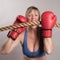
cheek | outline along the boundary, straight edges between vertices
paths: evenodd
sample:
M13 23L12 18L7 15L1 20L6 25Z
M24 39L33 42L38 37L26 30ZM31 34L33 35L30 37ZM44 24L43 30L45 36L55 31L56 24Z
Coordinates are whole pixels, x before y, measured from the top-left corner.
M28 17L28 20L31 20L31 17Z
M31 21L31 17L27 17L28 21Z
M36 16L36 18L35 16L36 20L39 20L39 17Z

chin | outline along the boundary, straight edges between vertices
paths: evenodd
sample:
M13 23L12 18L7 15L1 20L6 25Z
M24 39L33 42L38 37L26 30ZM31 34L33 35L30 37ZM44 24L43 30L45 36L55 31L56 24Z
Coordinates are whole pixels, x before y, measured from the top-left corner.
M32 26L33 27L30 27L34 29L38 27L36 26Z

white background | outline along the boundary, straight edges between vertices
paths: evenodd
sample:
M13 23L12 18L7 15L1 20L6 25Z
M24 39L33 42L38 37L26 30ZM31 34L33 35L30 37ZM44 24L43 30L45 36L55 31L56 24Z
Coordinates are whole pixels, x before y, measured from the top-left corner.
M34 6L38 7L42 15L42 12L49 10L53 11L57 16L57 24L59 22L60 24L59 18L60 20L60 1L58 0L0 0L0 27L7 26L7 25L11 25L14 21L18 14L19 15L25 15L26 9L30 6ZM60 28L54 27L53 32L53 38L52 36L54 44L55 48L55 49L52 55L47 55L47 60L60 60ZM22 52L22 50L21 45L19 45L8 55L0 55L0 60L21 60L23 55ZM0 48L6 40L7 36L8 30L6 31L0 32Z

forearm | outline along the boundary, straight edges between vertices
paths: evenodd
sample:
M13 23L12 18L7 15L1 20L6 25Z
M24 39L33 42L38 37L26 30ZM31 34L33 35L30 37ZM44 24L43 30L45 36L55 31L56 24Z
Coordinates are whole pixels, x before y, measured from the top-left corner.
M9 46L7 42L7 45L6 43L1 47L0 52L0 54L8 54L9 53L10 45Z
M54 47L53 43L52 38L44 38L44 49L47 54L51 54L53 52L54 48Z
M16 45L13 45L13 41L10 39L8 40L7 40L1 48L0 53L1 54L9 54L14 48L12 47Z

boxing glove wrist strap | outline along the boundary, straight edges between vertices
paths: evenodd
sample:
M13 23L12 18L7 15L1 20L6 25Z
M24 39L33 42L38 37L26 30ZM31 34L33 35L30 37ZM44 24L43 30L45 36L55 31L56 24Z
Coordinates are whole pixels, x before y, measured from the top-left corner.
M52 37L52 29L42 29L42 36L48 38L48 37Z
M13 40L14 40L18 37L19 33L17 31L11 30L13 31L8 31L10 32L6 35Z

